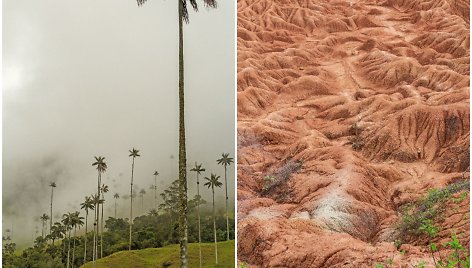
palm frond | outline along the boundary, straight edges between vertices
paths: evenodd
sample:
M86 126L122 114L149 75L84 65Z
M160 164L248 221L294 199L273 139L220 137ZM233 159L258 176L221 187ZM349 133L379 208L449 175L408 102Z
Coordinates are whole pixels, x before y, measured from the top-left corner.
M139 6L140 6L144 4L147 0L137 0L138 7Z
M207 8L217 8L217 2L214 0L204 0L204 3Z

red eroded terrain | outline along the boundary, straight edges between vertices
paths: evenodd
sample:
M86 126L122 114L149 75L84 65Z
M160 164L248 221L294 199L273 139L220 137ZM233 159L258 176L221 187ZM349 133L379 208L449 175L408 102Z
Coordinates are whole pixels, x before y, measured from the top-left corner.
M470 136L469 89L469 2L465 0L294 0L238 0L238 13L238 261L250 267L378 267L432 267L452 254L450 246L446 245L454 232L465 249L469 247L469 140ZM429 233L423 228L426 223L436 231ZM431 253L431 243L437 244L437 249ZM461 256L468 254L466 249Z

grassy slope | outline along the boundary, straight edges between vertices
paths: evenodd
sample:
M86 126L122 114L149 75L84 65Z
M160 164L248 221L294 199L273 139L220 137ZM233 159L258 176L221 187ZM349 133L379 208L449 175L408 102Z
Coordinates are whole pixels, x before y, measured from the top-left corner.
M158 267L163 267L163 263L169 261L173 264L167 267L179 267L179 245L172 245L160 248L150 248L141 250L123 251L117 252L111 255L97 261L95 268L115 267L133 267L137 268ZM219 265L215 265L214 247L214 243L202 243L202 256L203 258L202 267L234 267L235 253L235 245L234 240L224 242L218 242L218 259ZM199 262L198 243L189 243L189 267L198 267ZM92 268L93 266L92 262L90 262L82 266L84 268Z

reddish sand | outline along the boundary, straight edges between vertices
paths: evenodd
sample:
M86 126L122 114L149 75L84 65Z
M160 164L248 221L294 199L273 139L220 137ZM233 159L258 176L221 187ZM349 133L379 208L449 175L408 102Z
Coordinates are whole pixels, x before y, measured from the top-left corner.
M400 247L407 253L402 255L393 242L398 236L397 225L401 216L400 206L426 195L430 188L441 188L462 178L469 178L469 16L469 2L464 0L350 0L328 1L238 0L238 260L252 267L372 267L391 258L394 264L388 267L411 267L423 261L430 267L433 263L425 237L412 238ZM435 242L446 241L452 232L463 233L462 244L469 246L469 202L468 198L459 203L448 202L444 219L440 221L441 231Z

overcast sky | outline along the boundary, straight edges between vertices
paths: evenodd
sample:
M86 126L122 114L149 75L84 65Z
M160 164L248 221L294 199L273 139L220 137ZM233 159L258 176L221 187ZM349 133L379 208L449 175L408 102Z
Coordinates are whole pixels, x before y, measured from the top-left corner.
M87 0L75 1L53 0L4 0L3 6L3 230L13 227L13 237L16 243L32 242L34 225L42 225L34 220L44 213L49 214L50 189L49 182L56 181L54 201L54 220L67 211L78 209L85 196L97 190L97 173L92 164L94 156L105 156L108 167L103 180L111 189L108 195L109 201L115 192L125 195L129 190L131 163L128 151L134 147L140 150L142 156L135 161L135 184L148 192L146 199L150 207L152 199L149 187L154 181L153 172L158 169L158 190L163 190L177 177L178 155L178 22L177 2L172 0L151 0L139 8L134 0ZM224 176L223 168L215 163L224 151L234 157L235 15L234 1L220 0L218 10L207 10L199 0L200 13L190 12L190 23L184 27L187 152L188 166L198 160L207 168L206 177L211 172ZM230 201L234 201L234 164L228 169ZM195 195L194 173L189 173L189 196ZM203 197L210 202L212 193L207 189L201 189ZM220 203L224 203L224 189L216 195ZM130 200L119 199L122 208ZM108 213L112 212L112 200L108 205ZM127 217L123 210L119 216Z

